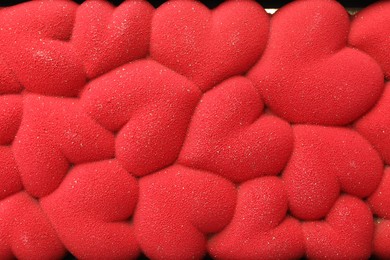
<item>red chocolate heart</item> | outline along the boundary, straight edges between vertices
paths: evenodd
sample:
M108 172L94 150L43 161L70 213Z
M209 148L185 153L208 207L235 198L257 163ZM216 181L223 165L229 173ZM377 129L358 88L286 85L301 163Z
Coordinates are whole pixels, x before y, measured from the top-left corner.
M235 182L239 182L266 175L276 175L282 170L291 154L293 143L292 130L288 123L274 116L268 115L262 115L263 104L256 90L248 79L241 77L235 77L223 82L205 94L195 111L178 162L188 166L214 172Z
M40 96L33 94L27 94L24 98L24 107L23 118L20 127L13 143L13 149L23 182L25 188L32 196L41 197L47 195L54 191L58 186L67 172L71 163L75 164L98 160L113 158L115 141L113 134L96 123L82 111L78 101L74 99L70 99Z
M293 215L306 220L320 219L326 215L332 207L338 197L341 190L346 193L362 198L369 196L375 191L379 184L383 173L383 164L379 156L369 143L353 130L342 128L305 125L298 125L294 127L295 146L291 158L284 171L282 177L286 186L289 198L289 206Z
M152 259L199 259L206 253L206 234L214 233L222 230L229 222L233 216L236 198L236 191L234 185L223 178L210 173L175 165L159 172L141 178L139 182L140 188L139 199L134 218L134 222L137 238L144 253Z
M374 225L371 211L365 203L359 199L346 195L342 195L337 201L327 216L325 221L311 222L306 222L302 224L304 234L306 243L306 256L311 259L367 259L370 257L374 230Z
M132 214L138 198L138 186L136 180L115 161L111 160L79 165L73 168L65 178L57 190L41 200L42 207L52 223L65 246L79 259L133 259L140 253L132 225L127 220Z
M151 21L154 10L152 6L146 1L135 1L125 1L116 8L106 1L85 1L77 10L76 19L71 41L77 52L83 60L88 78L94 78L115 68L133 60L144 57L148 54L149 46Z
M211 11L201 4L195 1L169 1L158 8L153 18L151 40L151 54L152 58L194 81L204 92L228 77L244 73L256 62L263 51L267 42L269 19L264 10L255 1L227 1Z
M270 176L252 180L244 183L239 186L236 210L233 218L226 228L211 239L208 245L211 256L217 259L298 259L304 255L305 251L303 235L300 223L296 220L290 217L285 217L288 209L287 195L281 180L276 177Z
M93 81L87 85L81 98L82 105L87 113L104 127L113 131L118 131L116 139L116 157L126 170L137 176L142 176L154 172L172 164L176 160L182 146L192 114L201 96L200 91L192 82L152 60L144 60L128 64L117 69Z
M323 0L303 1L295 1L279 10L272 18L268 46L261 59L249 73L249 78L253 80L260 91L265 103L277 115L294 123L307 123L327 125L341 125L350 123L365 113L373 106L380 96L383 88L383 74L378 64L368 55L355 49L347 47L347 38L349 30L349 18L347 12L337 1Z

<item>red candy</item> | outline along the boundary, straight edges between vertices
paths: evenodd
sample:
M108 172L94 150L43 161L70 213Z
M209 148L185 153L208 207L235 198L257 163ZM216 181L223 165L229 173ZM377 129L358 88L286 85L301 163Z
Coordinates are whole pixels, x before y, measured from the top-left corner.
M211 11L201 4L195 1L169 1L157 9L153 18L150 48L152 58L192 80L205 92L221 81L231 76L243 73L249 69L259 58L265 47L268 35L269 18L263 9L253 1L227 1Z
M71 42L83 60L86 72L89 78L93 78L130 61L147 56L150 37L150 29L151 19L154 11L151 5L145 1L125 1L119 6L115 8L107 2L103 1L86 1L77 9L75 25L72 36Z
M249 80L239 77L225 81L204 95L193 116L178 162L191 167L212 171L235 182L239 182L266 175L276 175L282 170L291 154L293 143L292 131L288 123L274 116L268 115L262 115L263 104L257 92Z
M89 83L80 99L85 112L107 129L118 132L116 138L116 156L125 169L137 176L142 176L161 169L171 164L176 160L182 146L192 114L200 97L200 91L195 85L183 77L166 68L154 61L144 60L125 65Z
M383 86L383 75L380 68L373 58L364 53L354 49L346 47L349 28L349 18L344 8L335 1L325 0L315 0L313 1L296 1L278 11L272 18L268 46L263 56L249 74L264 99L266 105L279 116L293 123L307 123L329 125L341 125L348 124L364 114L375 104L381 93Z
M225 229L210 240L209 245L211 255L217 259L274 259L278 258L283 259L294 259L302 257L305 251L303 235L300 224L297 220L290 217L285 218L288 209L287 196L283 183L278 177L265 177L252 180L242 184L239 188L236 208L234 217L230 223Z
M340 190L349 194L362 198L366 197L373 193L378 186L382 178L383 166L381 159L377 153L366 140L354 131L344 128L313 126L298 125L294 127L295 148L289 162L282 175L289 197L289 203L290 209L294 216L307 220L319 219L325 216L329 211L339 196Z
M206 234L214 233L222 230L229 222L233 216L236 199L236 191L233 184L222 178L211 173L192 169L181 166L173 166L155 174L140 179L140 195L134 218L134 223L138 240L142 249L149 258L156 259L199 259L206 253Z
M138 198L138 186L136 180L129 174L114 160L79 165L73 168L56 191L40 201L44 211L57 231L61 240L72 253L79 259L92 259L101 258L126 259L133 258L138 255L139 249L135 239L133 227L127 223L127 219L132 215Z
M374 225L371 212L365 203L355 197L349 196L341 196L337 201L326 217L325 221L311 222L302 223L302 226L306 243L306 254L308 258L313 259L368 259L371 253L371 242L373 238Z

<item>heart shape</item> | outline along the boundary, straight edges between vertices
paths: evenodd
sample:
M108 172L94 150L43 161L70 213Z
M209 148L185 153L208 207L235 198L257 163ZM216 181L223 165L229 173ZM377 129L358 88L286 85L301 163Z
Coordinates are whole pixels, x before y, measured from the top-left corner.
M48 196L40 200L41 205L67 249L79 259L133 259L140 253L135 237L133 227L127 220L133 213L138 197L138 186L136 180L114 160L109 160L75 166L68 174L58 188ZM110 243L115 244L113 248Z
M116 157L126 170L137 176L143 176L161 169L170 165L176 160L182 146L192 114L201 96L200 90L184 77L151 60L143 60L125 65L93 81L87 85L81 97L81 103L85 112L105 128L114 131L118 131L116 138Z
M177 162L184 165L213 172L235 182L239 182L266 175L276 175L283 169L291 153L293 145L293 139L290 125L282 120L270 115L262 115L263 104L258 93L249 80L242 77L234 77L223 82L208 92L204 94L192 118L184 145Z
M223 178L207 172L192 169L178 165L174 165L154 174L143 177L139 180L140 194L134 217L134 222L137 238L143 251L147 257L154 259L199 259L206 253L206 234L214 233L223 229L229 222L233 216L236 198L236 191L234 185Z
M22 121L12 146L15 157L25 189L33 196L38 197L46 196L56 189L69 169L70 164L77 164L92 161L114 158L114 146L115 142L114 135L96 123L84 113L77 100L73 99L60 98L40 96L33 94L25 94L23 100L24 108Z
M150 30L151 21L154 10L152 6L146 1L125 1L116 8L106 1L86 1L78 7L71 42L82 59L83 60L86 73L89 78L94 78L105 73L130 61L145 57L148 53L149 48Z
M32 259L62 259L65 255L67 251L58 237L56 231L52 226L49 220L36 201L29 195L25 192L19 192L0 201L0 258L3 259Z
M349 18L347 12L337 1L321 0L310 1L305 0L293 2L285 6L272 17L268 47L260 60L249 73L249 77L260 91L266 105L279 116L293 123L304 123L328 125L340 125L349 124L369 110L379 98L383 89L383 74L378 64L368 55L355 49L347 47L347 38L349 30Z
M286 186L289 198L289 206L291 213L301 219L308 220L313 220L325 217L339 196L340 190L346 193L362 198L368 197L375 191L381 180L383 172L383 163L380 157L370 144L357 133L352 130L344 128L316 126L308 125L297 125L293 127L295 144L293 153L287 165L282 174L282 178Z
M306 222L302 224L304 234L306 243L306 256L310 259L367 259L370 257L374 230L374 225L371 211L365 203L360 199L346 195L342 195L336 202L324 221L316 222Z
M267 42L269 18L265 11L256 3L252 1L230 1L220 4L216 9L211 11L200 3L193 1L168 1L157 9L153 18L150 46L151 57L162 64L194 81L204 92L221 81L231 76L244 73L255 63L263 51Z
M244 183L239 186L237 198L237 204L233 218L226 228L211 239L208 245L211 256L216 259L299 259L304 255L305 251L302 229L300 224L297 220L290 217L285 217L288 209L287 200L287 195L283 183L278 177L271 176L255 179Z

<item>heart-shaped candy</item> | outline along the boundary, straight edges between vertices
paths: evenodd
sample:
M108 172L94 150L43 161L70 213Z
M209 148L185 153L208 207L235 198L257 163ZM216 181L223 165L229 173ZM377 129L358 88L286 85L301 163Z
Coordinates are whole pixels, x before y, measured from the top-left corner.
M356 132L352 130L343 128L306 125L297 125L293 127L294 135L294 150L288 164L283 172L282 177L288 193L290 210L293 215L305 220L311 220L323 218L330 210L339 196L340 190L346 193L362 198L368 197L375 191L381 180L383 172L383 164L379 155L369 143Z
M282 170L291 154L293 143L292 129L289 124L278 118L270 115L262 115L263 104L258 93L249 80L242 77L234 77L223 82L205 94L195 111L190 124L186 139L179 157L178 162L188 166L214 172L235 182L239 182L266 175L276 175Z
M115 8L109 3L105 1L86 1L78 7L75 24L72 36L71 42L77 52L83 61L88 78L94 78L130 61L144 57L148 54L149 46L151 21L154 10L152 6L146 1L132 0L134 1L124 1L122 4Z
M116 139L116 157L126 170L137 176L142 176L159 170L172 164L177 158L183 143L191 117L201 95L200 90L184 77L151 60L143 60L130 63L94 80L87 85L81 97L81 103L87 114L104 127L114 132L118 131Z
M40 197L47 195L54 191L58 186L67 172L71 164L76 164L93 161L113 158L115 141L113 134L99 125L84 113L77 100L53 97L48 97L31 94L26 94L23 101L24 105L23 118L19 129L12 146L25 189L33 196Z
M347 195L342 195L337 201L329 213L326 217L325 221L311 222L302 223L303 230L306 244L306 256L310 259L368 259L371 254L374 225L371 211L367 205L360 199Z
M40 201L41 205L67 249L79 259L135 259L139 253L138 243L136 242L133 227L128 221L133 212L138 196L138 186L136 180L114 160L110 160L78 165L72 169L58 188L51 194Z
M383 87L383 74L380 67L373 58L362 52L347 46L347 38L349 30L349 16L343 7L335 1L327 0L304 0L302 1L295 1L281 8L272 18L271 22L270 37L265 51L261 59L249 73L249 77L259 89L266 104L277 115L294 123L306 123L328 125L342 125L350 123L368 111L375 103L381 95Z
M216 259L298 259L304 255L305 250L302 230L300 224L297 220L290 217L286 217L288 207L287 196L283 183L279 178L273 176L269 176L252 180L241 184L238 189L237 204L234 216L232 220L224 230L213 237L208 243L209 251L212 257Z
M206 253L206 235L220 231L227 225L233 216L236 198L236 191L234 185L223 178L207 172L196 170L181 166L175 165L157 173L143 177L139 180L140 191L139 199L134 218L134 224L138 241L143 252L151 259L199 259Z
M263 8L253 1L227 1L211 11L200 3L195 1L169 1L158 8L153 18L150 50L152 58L194 81L204 92L228 77L244 73L257 61L264 49L267 42L269 19Z

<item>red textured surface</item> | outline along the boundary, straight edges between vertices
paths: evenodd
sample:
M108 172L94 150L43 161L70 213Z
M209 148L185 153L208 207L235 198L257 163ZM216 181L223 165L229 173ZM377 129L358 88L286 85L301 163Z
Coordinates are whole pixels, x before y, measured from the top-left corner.
M390 70L390 2L375 3L351 17L340 4L331 0L301 0L286 5L273 15L268 15L260 5L250 0L226 1L212 11L197 1L172 0L155 9L147 1L129 0L116 7L106 1L90 0L80 5L64 0L47 1L39 0L0 9L0 259L61 259L69 252L79 259L135 259L142 253L152 259L199 259L207 254L216 259L368 259L371 255L386 259L390 257L390 86L388 82Z

